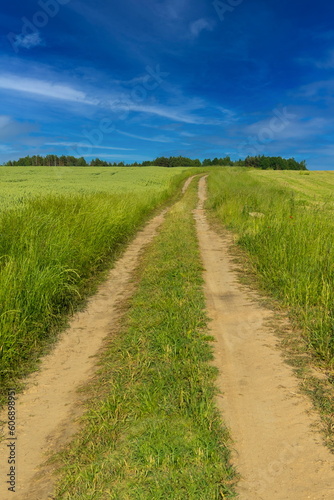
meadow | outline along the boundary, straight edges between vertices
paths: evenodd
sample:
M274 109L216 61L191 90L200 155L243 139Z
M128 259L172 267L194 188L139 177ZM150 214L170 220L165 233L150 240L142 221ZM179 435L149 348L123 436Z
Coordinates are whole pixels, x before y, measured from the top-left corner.
M258 277L260 286L287 307L292 318L296 319L303 332L310 348L327 366L334 367L334 221L333 217L334 201L333 193L334 179L334 172L284 172L249 170L233 168L227 168L214 171L209 178L209 198L208 206L224 225L236 233L238 244L249 253L253 269Z
M109 193L127 193L132 192L143 193L149 191L160 192L164 189L168 189L171 179L188 169L178 168L169 169L158 167L67 167L0 167L0 211L14 205L22 204L32 197L49 194L66 194Z
M58 330L63 326L67 314L74 310L87 294L93 291L99 273L111 266L123 247L154 210L175 195L184 179L191 174L192 169L167 169L150 167L138 169L98 168L71 168L63 167L58 169L21 167L0 168L2 206L0 213L0 369L1 394L4 395L7 387L31 370L42 352L55 337Z
M250 171L252 176L262 182L270 183L274 183L279 186L294 190L296 198L317 204L322 203L326 203L328 209L332 203L334 206L334 172L330 171L271 171L255 170L256 169Z

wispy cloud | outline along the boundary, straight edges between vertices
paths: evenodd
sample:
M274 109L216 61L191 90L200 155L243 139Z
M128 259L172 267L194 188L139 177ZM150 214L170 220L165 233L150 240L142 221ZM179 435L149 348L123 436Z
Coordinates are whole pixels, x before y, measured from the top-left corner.
M121 111L147 114L169 119L174 121L188 124L207 125L219 125L223 123L221 118L212 118L208 112L208 104L201 99L192 98L188 99L181 95L176 98L175 96L170 96L170 105L161 105L156 103L153 99L148 97L147 103L138 103L130 97L124 96L124 90L113 88L106 94L98 88L92 88L87 92L67 82L59 82L52 81L55 75L49 75L49 79L26 78L16 74L4 74L0 76L0 88L7 91L33 95L42 98L54 99L60 101L85 104L99 108L103 108L116 112ZM111 101L110 94L114 97ZM96 98L97 94L100 98ZM208 117L202 114L209 115Z
M326 55L321 57L305 57L299 58L298 57L297 62L303 65L313 66L319 69L333 69L334 67L334 49L330 49L332 50L327 51Z
M8 126L11 120L12 119L8 116L4 115L0 115L0 129L4 128L4 127Z
M146 141L153 142L159 142L166 143L173 142L173 139L169 138L165 136L147 137L145 137L130 133L119 130L115 130L120 134L129 137Z
M7 74L0 76L0 88L12 91L16 91L26 93L33 94L44 97L92 105L97 104L98 101L89 99L85 93L70 86L36 79L18 77L17 75Z
M113 109L121 109L126 111L130 111L154 115L164 118L167 118L175 121L189 124L208 125L218 125L222 123L220 119L210 118L192 114L199 106L194 107L191 111L170 106L156 105L144 105L132 103L112 102L110 104Z
M95 148L101 150L110 150L129 151L134 151L134 149L133 148L113 147L109 146L97 145L88 144L77 142L49 142L51 143L46 143L47 146L61 146L72 147Z
M33 33L25 35L21 34L17 35L14 43L16 47L19 47L27 49L31 49L35 47L43 45L43 41L41 37L39 32L38 31Z
M109 161L111 161L117 158L118 159L138 160L138 156L136 155L116 154L112 153L106 154L102 153L101 155L99 152L98 157L99 158L107 158L112 159ZM92 154L88 155L85 155L85 157L90 158L95 158L95 155L90 155Z
M298 97L302 97L315 100L333 100L334 83L334 79L330 79L328 80L324 80L316 81L301 87L297 91L295 95Z
M0 140L4 141L16 138L16 137L24 135L37 130L37 125L32 123L26 122L20 122L7 115L0 115Z
M334 68L334 49L331 49L324 58L317 60L314 61L315 64L317 68L324 69L330 69Z
M168 21L175 21L181 18L183 18L185 11L188 6L188 0L165 0L163 3L159 2L155 7L156 10L160 15L162 17Z
M243 132L252 136L261 137L263 135L268 138L272 137L273 141L306 139L304 138L316 137L323 134L324 131L330 123L327 119L320 117L307 118L291 114L291 118L283 121L276 120L275 126L272 125L273 118L260 121L244 128ZM268 133L272 130L272 134Z
M201 18L190 24L190 31L192 38L196 38L200 35L203 30L212 31L214 28L215 24L213 21L203 18Z

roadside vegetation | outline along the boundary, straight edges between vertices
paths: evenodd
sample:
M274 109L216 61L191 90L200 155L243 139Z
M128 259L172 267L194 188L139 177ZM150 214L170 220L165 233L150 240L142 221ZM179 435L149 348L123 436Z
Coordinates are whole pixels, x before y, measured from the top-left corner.
M120 330L111 341L103 357L100 370L89 388L88 410L83 419L83 429L67 450L58 459L63 463L62 478L58 488L57 500L71 499L158 500L214 500L233 497L234 472L229 463L229 438L214 402L216 369L211 365L212 351L208 334L203 289L202 268L194 222L191 211L196 206L197 194L196 184L194 180L184 197L172 208L158 235L143 256L137 275L137 288L125 311Z
M92 193L53 194L28 197L22 202L0 213L0 400L5 397L7 388L16 386L17 379L25 375L36 366L36 360L55 338L57 332L65 323L67 314L73 311L94 288L103 271L110 267L124 246L153 211L175 195L184 179L192 173L191 169L169 179L169 183L162 182L161 188L124 194Z
M304 196L302 187L297 192L288 186L289 176L286 177L286 186L265 177L268 173L233 168L216 171L211 174L208 182L210 199L208 205L221 222L238 234L238 243L250 254L252 264L264 289L286 306L301 328L311 351L317 355L327 367L334 368L334 238L333 199L324 198L318 193L317 200L310 201L309 197ZM306 186L309 181L307 176Z

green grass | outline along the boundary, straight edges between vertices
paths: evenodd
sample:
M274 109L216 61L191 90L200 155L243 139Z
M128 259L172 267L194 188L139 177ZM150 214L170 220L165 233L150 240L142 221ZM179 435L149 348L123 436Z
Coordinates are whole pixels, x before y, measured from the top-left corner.
M56 499L175 500L213 500L233 497L232 484L235 475L229 463L228 436L214 403L216 369L211 366L212 351L207 334L207 321L203 291L202 270L192 212L196 202L196 186L193 185L182 200L175 205L166 220L159 235L145 254L138 272L139 284L123 320L121 331L111 342L103 358L101 370L90 389L89 409L84 418L84 428L61 459L65 463Z
M274 183L279 186L294 190L298 199L305 199L310 202L331 204L334 205L334 171L271 171L253 170L251 173L252 177L266 183Z
M95 193L124 193L135 192L143 194L149 191L157 193L168 188L173 177L190 169L182 168L142 167L0 167L0 211L15 205L22 205L29 199L36 196L50 194L60 194L65 195Z
M175 194L181 183L193 171L187 170L172 177L168 184L161 185L159 190L149 190L124 194L96 193L51 194L29 197L22 204L0 212L0 402L8 386L16 385L17 378L23 376L35 367L35 362L63 325L67 314L73 310L93 288L102 271L110 267L122 248L136 232L138 228L155 209Z
M210 200L208 205L223 223L238 234L238 242L251 255L251 261L263 287L288 308L291 314L302 328L310 348L330 367L334 366L334 235L333 204L324 202L329 192L319 193L315 200L322 203L309 202L310 187L301 189L300 184L309 183L311 178L316 176L315 171L305 177L295 173L291 176L286 175L285 179L292 179L291 188L275 181L275 172L263 172L259 173L245 169L230 168L217 170L209 178L209 188ZM298 190L294 188L297 177L301 179ZM251 217L252 213L264 214L259 217ZM278 179L282 178L283 174L278 172Z

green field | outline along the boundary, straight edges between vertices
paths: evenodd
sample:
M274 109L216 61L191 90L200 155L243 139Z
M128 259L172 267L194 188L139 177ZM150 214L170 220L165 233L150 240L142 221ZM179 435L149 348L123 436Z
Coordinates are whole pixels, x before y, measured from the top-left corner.
M185 168L175 168L171 169L159 167L44 167L0 167L0 210L16 204L25 202L28 198L48 194L98 193L127 193L131 192L143 193L149 191L161 192L162 189L167 189L172 178L188 169Z
M323 202L334 204L334 171L274 171L252 170L251 175L255 178L269 184L274 183L288 189L292 189L296 192L296 196L318 203Z

